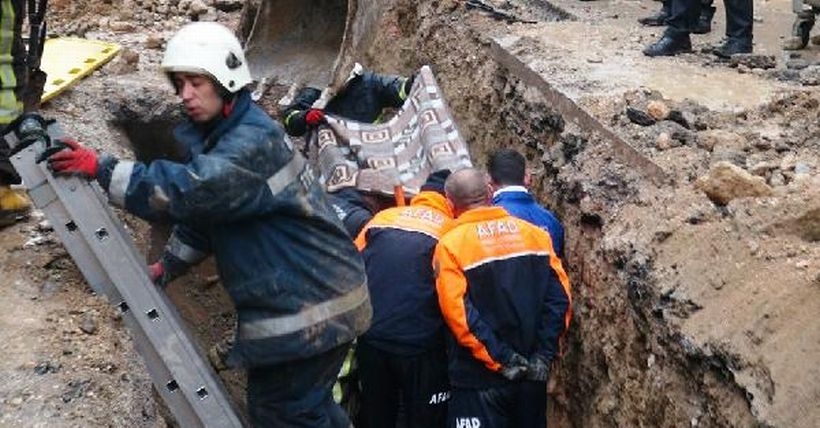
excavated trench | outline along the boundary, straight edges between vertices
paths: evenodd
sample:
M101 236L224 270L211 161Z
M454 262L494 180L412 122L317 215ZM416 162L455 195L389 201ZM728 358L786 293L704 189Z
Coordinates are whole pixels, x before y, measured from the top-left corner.
M641 239L641 225L619 224L619 210L649 205L672 184L654 185L641 166L615 155L611 143L583 129L568 125L538 90L492 59L491 43L476 15L455 12L456 2L437 2L418 4L408 1L395 1L384 16L382 30L367 53L367 65L377 70L399 70L407 73L423 64L431 64L469 145L475 164L482 166L490 150L505 145L523 150L537 174L535 189L542 202L557 213L567 229L566 265L573 284L574 313L568 346L550 384L550 426L642 426L665 427L696 426L756 426L747 395L734 381L733 371L737 367L732 355L719 349L704 350L691 343L667 321L667 314L688 309L658 291L653 263L652 240ZM543 6L541 19L554 21L571 17L545 2L527 2L535 7Z
M522 78L493 59L492 44L473 13L460 9L455 1L423 2L400 0L386 2L374 39L358 50L360 61L373 70L409 73L426 64L431 65L470 148L474 162L482 167L490 151L503 145L524 151L535 174L534 189L542 202L556 212L567 230L566 265L573 285L574 315L564 357L555 368L550 385L549 425L553 427L641 426L664 427L697 426L755 426L746 391L737 386L732 376L737 363L731 354L720 349L705 350L694 345L667 321L667 315L688 309L657 290L653 250L646 245L655 241L641 238L641 226L619 224L618 211L651 204L670 184L655 185L641 167L613 154L611 142L566 122L537 87L522 82ZM233 313L221 287L215 287L213 267L208 265L168 289L169 293L208 351L216 353L233 327ZM151 141L149 145L133 147L139 160L178 156L171 143L170 126L179 112L173 99L137 97L109 107L114 123L132 141ZM525 2L531 15L546 21L572 19L571 15L542 1ZM235 399L243 400L241 375L230 371L220 371ZM286 91L289 82L279 80L262 102L274 115L276 97ZM156 255L165 232L160 226L153 233L149 258Z

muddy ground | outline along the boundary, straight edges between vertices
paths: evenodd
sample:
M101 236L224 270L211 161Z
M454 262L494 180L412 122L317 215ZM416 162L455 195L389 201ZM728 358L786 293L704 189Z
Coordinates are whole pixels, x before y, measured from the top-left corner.
M538 178L535 188L543 202L557 212L567 228L567 264L574 289L574 315L568 350L550 382L550 426L616 427L738 426L813 427L820 418L820 381L820 325L814 317L820 310L820 144L817 46L798 55L786 55L778 48L791 23L788 1L756 2L756 52L769 57L742 58L740 65L717 61L704 49L721 38L723 18L720 4L712 34L694 39L696 52L676 58L646 59L639 50L659 35L658 29L638 27L635 18L654 11L659 3L643 0L595 2L520 0L486 2L528 23L499 20L452 0L421 2L390 0L375 42L360 58L365 65L384 72L406 73L431 63L478 165L495 146L514 146L525 151ZM146 373L117 317L104 300L92 294L47 225L37 215L0 232L0 335L8 355L0 364L0 373L7 381L0 388L0 426L166 426L160 404L154 401ZM134 0L118 3L102 0L52 2L52 31L119 42L126 48L120 57L44 107L45 114L57 118L72 135L94 147L130 157L128 139L166 142L169 119L178 114L166 80L156 72L164 40L180 25L195 17L237 25L241 1ZM229 333L233 320L229 305L208 267L172 286L169 292L208 350ZM572 122L554 109L555 102L515 70L499 65L496 44L554 88L571 99L637 150L634 156L622 156L617 144ZM144 223L123 215L141 247L149 253L150 233ZM241 375L223 370L234 397L241 399ZM272 109L284 88L273 87L264 104ZM654 164L664 173L660 180L646 166ZM138 150L139 158L158 155Z

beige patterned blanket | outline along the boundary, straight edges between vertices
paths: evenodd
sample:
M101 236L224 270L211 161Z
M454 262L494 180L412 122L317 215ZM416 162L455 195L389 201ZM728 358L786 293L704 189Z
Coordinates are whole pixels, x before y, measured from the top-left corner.
M314 136L318 154L320 173L328 191L332 192L345 187L356 187L361 191L392 195L395 187L401 183L407 196L415 195L430 173L442 169L458 170L472 165L465 142L460 134L429 66L423 66L417 76L405 103L393 118L382 124L368 124L351 121L329 115L326 122Z

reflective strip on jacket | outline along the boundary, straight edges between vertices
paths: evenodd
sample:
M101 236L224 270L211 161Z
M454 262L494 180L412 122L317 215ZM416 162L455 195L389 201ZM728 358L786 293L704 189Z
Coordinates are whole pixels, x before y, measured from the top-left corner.
M436 192L426 191L414 196L409 206L392 208L381 211L368 223L356 239L356 245L362 252L367 272L369 291L373 308L373 320L370 328L359 340L384 351L402 355L415 355L444 344L444 327L435 291L435 279L432 267L433 252L440 236L452 223L452 215L443 196Z
M571 297L569 281L559 258L555 256L550 237L545 231L523 220L511 216L501 207L480 207L459 215L455 227L441 237L435 251L434 266L437 275L436 284L441 310L454 339L449 355L449 371L453 386L481 388L504 384L506 380L497 372L508 362L514 352L528 358L536 354L551 362L558 352L559 339L569 326Z
M176 129L176 139L190 149L190 159L184 164L159 159L147 164L117 160L109 156L101 156L98 180L108 192L112 202L143 218L170 217L177 225L167 248L180 260L195 263L210 253L214 254L223 283L236 306L238 317L237 340L228 361L234 365L257 366L274 364L315 355L351 341L369 326L371 314L362 260L325 198L324 193L304 158L294 153L281 127L250 100L249 92L242 90L231 113L206 135L190 122Z
M25 78L25 48L22 37L22 23L24 16L24 1L0 0L0 125L8 124L16 118L22 111L22 103L19 98Z

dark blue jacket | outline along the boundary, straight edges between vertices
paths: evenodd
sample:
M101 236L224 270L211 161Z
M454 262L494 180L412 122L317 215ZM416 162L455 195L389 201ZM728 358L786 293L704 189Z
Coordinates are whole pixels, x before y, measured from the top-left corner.
M395 207L380 211L365 227L357 237L356 244L361 251L365 261L373 310L373 319L371 327L359 340L383 351L401 355L416 355L437 347L444 348L444 323L438 306L432 264L433 251L442 233L450 227L452 214L443 195L436 192L424 191L413 198L409 206Z
M537 203L531 194L525 190L514 190L507 189L497 193L493 199L493 204L502 207L512 215L532 223L548 232L553 242L553 246L558 256L563 259L564 247L564 228L554 214Z
M263 366L311 356L351 341L368 327L371 313L362 260L340 222L326 200L322 187L301 155L294 153L283 129L251 101L247 91L241 91L231 113L206 132L189 122L178 127L174 135L191 153L186 164L157 159L148 165L104 156L99 162L98 182L108 191L112 202L145 219L168 217L177 224L165 252L188 263L196 263L210 253L214 254L222 281L237 308L238 328L236 343L228 361L234 365Z
M368 222L373 218L374 214L359 191L353 188L344 188L332 193L326 193L332 208L342 222L345 228L351 237L355 238Z

